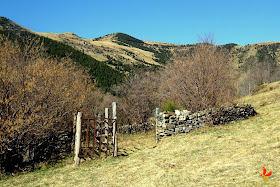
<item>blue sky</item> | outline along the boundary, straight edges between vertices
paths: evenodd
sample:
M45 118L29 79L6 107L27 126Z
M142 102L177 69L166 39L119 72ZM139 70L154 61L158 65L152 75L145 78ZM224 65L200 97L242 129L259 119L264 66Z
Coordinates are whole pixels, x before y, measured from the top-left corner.
M86 0L75 1L69 0L18 0L2 0L0 8L0 16L4 16L25 27L38 32L51 32L55 33L72 32L84 38L96 38L108 34L118 32L123 32L140 39L161 42L165 42L179 44L189 44L196 43L197 39L197 35L210 32L215 34L216 44L236 43L242 45L268 41L280 41L280 0L175 0Z

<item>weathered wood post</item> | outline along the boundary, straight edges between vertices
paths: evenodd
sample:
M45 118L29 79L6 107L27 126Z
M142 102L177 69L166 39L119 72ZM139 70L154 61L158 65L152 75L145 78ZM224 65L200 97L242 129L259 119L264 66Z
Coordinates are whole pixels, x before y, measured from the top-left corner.
M116 130L117 126L117 122L116 124L117 116L117 107L116 102L113 102L112 105L112 112L113 116L112 114L113 124L113 134L114 148L113 147L114 151L113 150L114 154L113 156L116 157L117 155L117 128Z
M76 124L77 116L77 112L74 112L73 115L73 132L72 130L73 136L76 132ZM72 137L71 148L71 152L74 152L75 148L75 136Z
M75 167L76 165L77 167L80 163L80 159L78 155L79 155L81 144L81 130L82 116L82 112L78 112L77 116L76 125L75 143L74 156Z
M155 131L156 135L156 144L158 141L158 130L157 129L158 123L159 109L160 108L156 108L155 114L156 122L156 128L155 129L156 133Z
M105 108L105 142L107 146L108 140L108 128L109 130L108 124L109 120L108 122L109 114L109 108Z

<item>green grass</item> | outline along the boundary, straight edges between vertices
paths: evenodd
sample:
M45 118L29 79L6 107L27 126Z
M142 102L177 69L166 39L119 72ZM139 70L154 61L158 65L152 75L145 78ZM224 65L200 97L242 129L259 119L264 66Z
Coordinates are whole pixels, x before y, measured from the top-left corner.
M258 115L249 119L230 123L222 126L201 128L190 133L166 138L155 145L155 139L154 132L150 132L146 134L127 135L119 137L119 141L120 153L126 153L127 156L121 156L117 158L97 159L83 162L79 167L74 167L72 158L65 159L62 164L50 168L46 167L34 172L18 175L0 181L0 186L261 186L265 185L274 186L280 186L280 94L280 82L267 85L255 95L243 98L241 102L246 102L251 104L257 109ZM262 167L266 167L268 171L273 172L266 183L260 175L262 172Z

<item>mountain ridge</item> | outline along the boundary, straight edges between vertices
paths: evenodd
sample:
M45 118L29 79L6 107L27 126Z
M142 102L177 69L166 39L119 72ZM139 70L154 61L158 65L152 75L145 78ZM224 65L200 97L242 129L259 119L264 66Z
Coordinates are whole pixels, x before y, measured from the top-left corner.
M128 35L123 33L114 33L103 36L97 38L89 39L85 39L78 36L72 33L36 33L39 35L55 40L66 43L67 44L85 52L87 54L98 60L110 65L115 66L113 65L119 62L123 64L134 66L144 66L148 67L159 66L162 64L166 63L167 59L166 57L162 56L163 52L168 55L168 51L154 47L156 45L159 43L151 43L140 40Z
M0 29L12 29L15 33L22 32L29 32L61 43L71 47L80 52L85 54L122 74L127 75L132 72L141 70L150 71L154 71L164 66L167 62L172 61L172 56L180 54L184 55L190 53L196 44L185 44L185 45L156 42L141 40L124 33L113 33L91 39L85 39L73 33L42 33L31 31L19 25L4 17L0 17ZM249 44L242 46L232 43L221 45L217 45L218 48L223 48L228 51L230 59L236 66L239 73L246 79L248 73L252 73L258 67L262 70L260 64L264 63L267 67L266 71L272 74L278 74L275 70L280 70L280 42L269 41L253 44ZM105 79L104 75L102 79Z
M136 46L130 45L124 42L124 44L115 38L117 34L127 35L127 36L132 37L126 34L122 33L112 33L97 38L91 39L83 39L76 35L77 36L76 40L82 40L90 43L88 45L94 45L99 46L92 50L86 47L81 47L81 49L84 49L86 53L99 60L106 63L109 59L107 58L108 56L116 61L120 61L125 64L143 64L143 61L145 61L144 65L149 65L153 64L159 66L164 65L170 58L175 51L181 51L179 50L187 51L191 48L197 44L184 44L186 45L150 41L142 40L141 47L145 47L142 49ZM280 57L280 42L274 41L265 42L250 44L243 46L232 43L217 46L224 47L229 50L231 59L234 63L241 64L246 61L252 56L257 58L258 54L262 53L263 49L268 55L270 52L263 48L269 47L272 48L276 48L273 53L276 53L273 58L279 65ZM165 54L163 53L168 53L160 63L157 55ZM97 53L93 54L92 51L97 51ZM116 56L117 52L119 54L117 58ZM124 48L124 46L128 47L130 48ZM64 34L57 34L60 35L66 35ZM137 50L141 50L140 52ZM145 53L150 52L152 53Z
M6 18L2 17L10 24L8 25L14 24L17 30L23 30L37 34L41 36L49 38L53 40L61 42L81 51L97 60L102 62L111 67L127 74L133 69L141 68L148 69L155 69L163 65L170 60L175 51L188 51L196 44L185 44L185 45L151 41L141 40L124 33L113 33L102 36L96 38L88 39L83 38L71 32L63 33L46 33L34 32L19 25ZM244 66L244 62L251 61L252 57L257 59L258 61L264 59L260 56L268 55L271 60L276 61L276 64L280 64L280 42L273 41L250 44L243 46L232 43L221 45L217 45L224 47L229 50L231 59L232 61L240 66ZM272 49L267 50L267 46ZM262 53L266 53L267 54L259 55Z

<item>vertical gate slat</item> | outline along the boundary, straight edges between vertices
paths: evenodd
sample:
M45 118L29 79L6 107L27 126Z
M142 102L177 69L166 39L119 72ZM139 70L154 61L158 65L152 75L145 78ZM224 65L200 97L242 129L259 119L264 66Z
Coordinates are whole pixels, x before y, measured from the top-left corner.
M100 123L100 127L99 140L99 158L101 158L101 148L102 134L102 120Z
M107 124L105 126L106 129L105 130L107 131L107 135L105 132L105 137L107 141L106 142L106 159L108 155L109 145L109 119L107 118L106 122Z
M115 154L115 133L113 130L113 157ZM114 129L115 122L114 121L116 120L112 119L112 125Z
M112 119L108 119L108 144L109 148L108 146L109 155L111 155L112 151L111 153L110 145L112 145L113 141L114 140L110 140L112 141L110 144L109 139L109 135L111 131L109 131L110 128L112 124ZM111 135L111 137L112 137L112 136Z
M93 138L93 153L95 153L95 149L96 139L96 118L94 118L94 125Z
M86 157L88 148L89 140L89 119L87 119L87 127L86 138L85 147L86 147L85 151L85 155Z
M116 150L117 142L117 119L115 119L115 136L114 134L115 141L114 150L115 152L113 156L115 156L113 157L117 156L117 148Z

